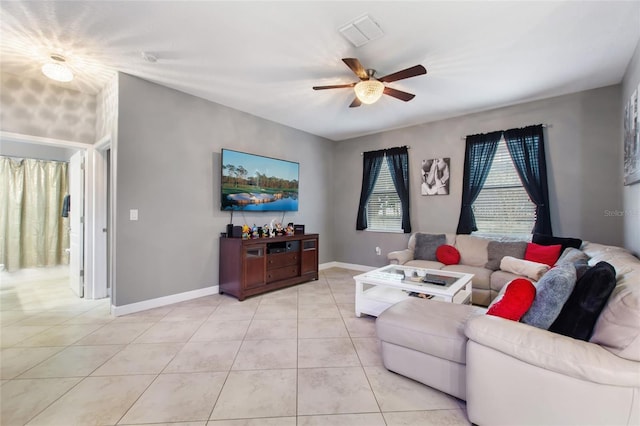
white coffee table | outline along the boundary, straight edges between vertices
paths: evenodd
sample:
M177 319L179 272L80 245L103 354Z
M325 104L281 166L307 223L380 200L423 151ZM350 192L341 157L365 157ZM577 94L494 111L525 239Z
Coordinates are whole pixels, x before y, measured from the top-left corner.
M389 265L384 267L355 276L355 313L358 318L362 313L378 317L377 316L389 307L409 297L411 292L428 295L431 299L462 304L471 304L472 292L472 286L471 281L474 275L449 271L435 270L397 265ZM446 285L438 285L420 281L420 278L425 276L429 279L437 279L446 281Z

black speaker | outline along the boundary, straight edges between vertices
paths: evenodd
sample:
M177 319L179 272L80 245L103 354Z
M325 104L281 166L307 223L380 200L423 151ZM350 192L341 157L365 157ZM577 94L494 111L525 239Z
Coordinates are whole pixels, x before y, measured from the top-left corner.
M242 226L233 226L232 229L232 238L241 238L242 236Z
M295 225L294 226L294 234L297 235L303 235L305 232L305 225L297 224Z
M231 238L233 235L233 224L228 224L226 227L226 236L227 238Z

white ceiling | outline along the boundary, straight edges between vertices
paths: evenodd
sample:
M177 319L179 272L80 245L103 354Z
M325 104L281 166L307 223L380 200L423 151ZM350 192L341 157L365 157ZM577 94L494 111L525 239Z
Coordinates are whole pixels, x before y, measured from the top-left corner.
M216 102L251 114L334 140L339 140L509 105L620 83L640 37L640 1L513 1L425 1L401 2L391 1L257 2L235 1L92 1L0 2L0 64L2 71L42 79L39 67L52 51L65 54L77 78L66 86L95 94L117 70ZM314 85L343 84L358 80L340 59L353 56L381 76L421 63L429 74L392 83L388 86L416 94L416 99L406 103L385 95L377 104L348 109L354 95L351 89L312 91ZM342 25L366 13L373 17L386 35L357 49L337 32ZM141 55L142 50L158 57L157 63L146 62Z

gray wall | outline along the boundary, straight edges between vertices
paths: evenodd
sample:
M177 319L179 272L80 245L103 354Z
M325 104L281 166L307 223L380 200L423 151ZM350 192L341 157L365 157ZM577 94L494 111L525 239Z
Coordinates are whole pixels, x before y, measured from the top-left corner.
M550 125L545 133L552 222L554 234L560 236L574 236L603 243L623 245L623 217L605 217L605 210L622 209L621 132L620 122L621 106L619 85L519 105L338 142L333 157L335 174L333 181L336 209L334 213L335 259L343 262L376 266L385 265L387 252L406 247L408 235L354 230L361 182L362 166L361 152L409 144L411 182L411 216L413 231L455 232L459 217L465 144L462 138L467 135L543 123ZM421 181L419 172L422 159L450 156L451 160L450 196L421 196L419 190ZM381 246L382 256L375 256L375 246Z
M3 131L91 144L95 143L95 125L96 99L94 95L86 94L37 79L27 79L7 73L0 73L0 119Z
M624 211L624 221L625 247L640 255L640 182L635 184L623 187L623 196L624 202L622 211ZM640 87L640 43L639 43L625 74L622 85L622 109L626 104L631 94ZM620 126L624 126L621 121ZM620 167L622 168L622 159Z
M230 214L219 210L220 153L222 147L300 162L300 211L286 214L284 222L305 223L307 232L320 234L320 263L334 260L331 215L333 201L331 187L333 142L121 73L119 82L118 143L117 151L116 306L198 289L218 284L219 235L230 221ZM280 221L282 214L257 213L244 215L235 213L234 223L263 224L275 217ZM139 209L139 221L129 221L129 209Z

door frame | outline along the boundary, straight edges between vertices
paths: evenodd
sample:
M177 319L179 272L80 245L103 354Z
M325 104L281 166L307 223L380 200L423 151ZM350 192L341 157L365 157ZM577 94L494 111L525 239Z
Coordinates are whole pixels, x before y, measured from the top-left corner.
M107 152L112 148L111 136L107 135L94 144L92 156L93 164L93 184L92 191L94 195L93 201L94 225L92 229L94 245L94 267L92 271L93 292L94 298L102 298L113 295L113 259L109 259L108 252L108 244L112 250L114 246L113 201L114 188L113 183L113 162L109 163L107 159ZM112 213L108 214L107 209L111 205ZM111 197L110 204L107 199L109 195ZM110 173L106 168L111 167ZM111 183L107 180L111 176ZM108 189L109 185L111 189L110 194Z
M84 251L85 235L85 226L84 222L85 212L85 207L84 198L86 193L85 186L85 178L86 150L75 150L68 161L68 193L71 197L72 203L71 210L68 215L69 219L69 284L71 289L78 297L83 298L85 294L87 285L87 281L84 277L85 261Z
M106 237L101 238L102 230L106 225L107 214L106 209L106 159L104 155L110 145L111 137L106 137L97 142L96 146L79 142L1 131L0 138L8 141L81 150L85 151L85 180L84 184L85 192L84 254L85 288L84 297L90 299L97 299L107 297L106 267L107 263Z

